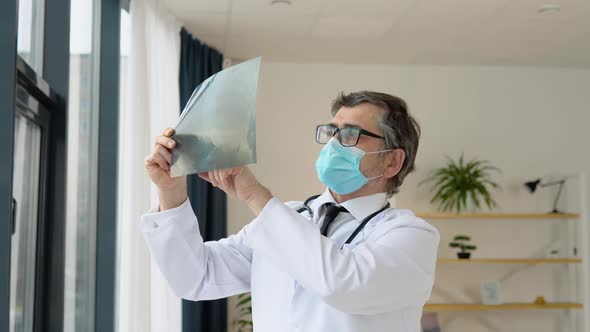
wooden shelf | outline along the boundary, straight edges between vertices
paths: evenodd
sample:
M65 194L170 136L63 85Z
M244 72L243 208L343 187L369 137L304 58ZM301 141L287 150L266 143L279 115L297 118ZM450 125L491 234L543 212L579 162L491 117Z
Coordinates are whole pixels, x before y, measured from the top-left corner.
M417 216L425 220L434 219L579 219L581 214L575 213L463 213L459 214L455 213L418 213Z
M560 309L579 309L583 308L583 305L579 303L548 303L544 304L526 303L507 303L496 305L474 304L463 303L463 304L440 303L438 304L426 304L424 307L424 311L434 312L449 311L495 311L518 310L537 310Z
M541 258L519 259L488 258L474 258L466 259L444 258L438 258L437 263L440 264L579 264L583 261L578 258Z

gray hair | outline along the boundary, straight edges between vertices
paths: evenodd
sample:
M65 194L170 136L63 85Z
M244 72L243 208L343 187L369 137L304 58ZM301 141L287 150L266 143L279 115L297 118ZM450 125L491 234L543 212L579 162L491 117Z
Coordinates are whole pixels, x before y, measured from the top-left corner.
M365 103L373 104L383 110L382 116L378 125L382 131L385 138L384 149L392 149L401 148L405 153L405 159L399 173L390 179L387 188L387 196L390 197L399 192L399 189L407 175L415 170L415 160L418 148L421 131L420 127L416 120L409 114L407 103L401 98L391 95L383 93L371 91L360 91L347 94L341 92L332 103L332 108L331 112L334 117L342 106L349 107L353 107Z

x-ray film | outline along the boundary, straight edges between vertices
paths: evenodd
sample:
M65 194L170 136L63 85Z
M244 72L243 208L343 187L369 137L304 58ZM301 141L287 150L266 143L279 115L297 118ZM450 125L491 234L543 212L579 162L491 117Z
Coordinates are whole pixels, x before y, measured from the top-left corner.
M175 128L175 134L171 137L178 143L172 153L171 176L175 177L190 174L256 163L256 141L255 112L257 88L261 58L259 57L218 72L200 84L193 92L183 111Z

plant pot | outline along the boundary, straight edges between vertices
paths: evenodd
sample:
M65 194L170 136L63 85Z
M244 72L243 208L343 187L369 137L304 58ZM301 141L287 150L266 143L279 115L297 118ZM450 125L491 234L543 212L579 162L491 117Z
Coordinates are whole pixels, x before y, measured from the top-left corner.
M457 255L459 259L469 259L471 254L472 253L467 252L461 253L463 252L458 252Z

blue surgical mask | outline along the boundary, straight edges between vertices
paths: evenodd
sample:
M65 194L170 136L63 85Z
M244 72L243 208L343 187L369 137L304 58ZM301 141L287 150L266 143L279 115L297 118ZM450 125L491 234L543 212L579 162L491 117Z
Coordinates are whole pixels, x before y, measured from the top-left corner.
M360 171L360 162L366 154L383 153L394 149L371 152L366 152L356 147L343 147L336 138L332 138L324 147L320 152L315 165L318 176L321 182L338 194L348 194L358 190L364 186L369 181L383 176L383 174L379 176L368 178Z

